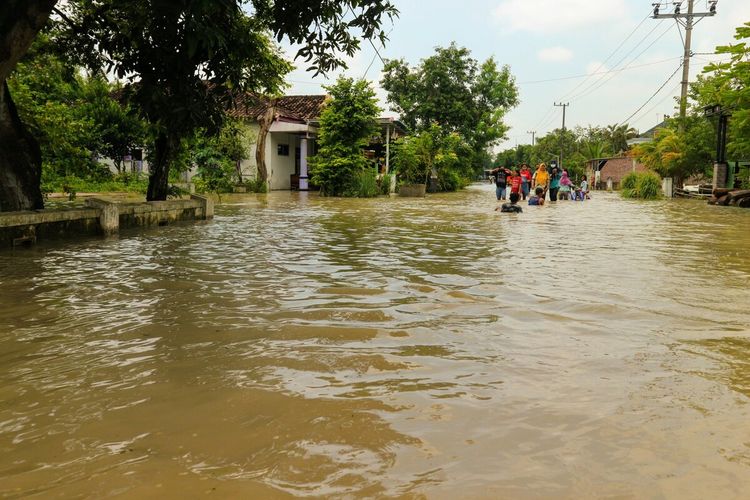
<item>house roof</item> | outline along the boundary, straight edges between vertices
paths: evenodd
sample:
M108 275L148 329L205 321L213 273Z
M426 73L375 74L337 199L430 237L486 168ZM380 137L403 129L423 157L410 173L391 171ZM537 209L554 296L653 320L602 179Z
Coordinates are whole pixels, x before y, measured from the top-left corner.
M306 120L318 119L328 97L327 95L290 95L279 98L278 102L280 106L291 111L299 117Z
M279 118L294 121L306 122L318 118L325 103L327 95L292 95L275 98L275 108L276 114ZM229 114L236 118L243 118L256 119L266 111L272 102L272 98L255 94L246 93L236 98L234 106L229 110Z

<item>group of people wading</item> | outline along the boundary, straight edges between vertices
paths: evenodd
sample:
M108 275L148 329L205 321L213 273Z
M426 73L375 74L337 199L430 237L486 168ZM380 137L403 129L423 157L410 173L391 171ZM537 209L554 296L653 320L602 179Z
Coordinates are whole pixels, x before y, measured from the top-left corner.
M559 199L564 200L582 201L588 198L588 182L585 174L577 187L570 178L566 170L561 170L555 166L549 172L545 163L541 163L533 173L527 163L512 169L504 167L499 167L491 171L495 181L497 201L504 201L509 191L509 202L495 209L505 212L523 212L518 203L520 199L528 200L528 205L544 205L548 194L550 202L555 202Z

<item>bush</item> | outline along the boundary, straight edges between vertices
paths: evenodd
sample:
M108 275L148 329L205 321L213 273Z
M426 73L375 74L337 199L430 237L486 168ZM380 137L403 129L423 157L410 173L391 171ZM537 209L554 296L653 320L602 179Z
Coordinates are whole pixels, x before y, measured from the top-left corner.
M638 180L638 176L636 172L630 172L622 179L620 187L623 191L627 190L631 190L635 189Z
M649 199L657 199L661 197L661 179L655 172L631 172L622 179L621 184L621 193L624 198Z
M251 180L245 181L244 185L247 187L248 192L259 193L268 193L268 186L267 182L266 182L261 179L257 178Z
M378 181L381 196L382 195L390 195L390 188L392 181L392 174L384 174Z
M464 188L468 185L469 181L461 176L459 173L453 170L438 171L438 187L440 191L450 192L457 191Z
M371 168L366 168L355 174L348 190L343 194L346 196L365 198L375 197L380 193L380 189L378 185L375 170Z

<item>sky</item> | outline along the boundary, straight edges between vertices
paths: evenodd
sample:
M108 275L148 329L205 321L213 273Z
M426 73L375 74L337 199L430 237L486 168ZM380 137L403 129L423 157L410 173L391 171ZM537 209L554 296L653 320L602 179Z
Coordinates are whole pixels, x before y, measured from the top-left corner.
M434 53L434 48L455 42L471 51L473 57L481 62L493 56L499 64L509 65L519 88L520 104L506 115L506 123L511 127L507 140L498 146L498 150L531 143L533 130L539 138L562 124L562 107L554 107L554 103L570 103L566 110L566 127L607 125L626 122L642 132L659 123L665 115L675 114L675 96L679 96L682 71L678 71L683 50L680 33L674 20L655 20L650 17L654 0L424 0L393 0L401 15L385 27L390 37L384 47L376 42L375 46L384 59L405 59L411 66ZM708 62L722 59L711 54L716 46L731 43L737 26L750 21L750 0L718 0L716 16L701 19L693 31L690 70L691 81ZM323 86L332 83L339 74L371 81L381 101L384 116L397 116L387 105L384 92L379 85L383 64L372 45L366 41L355 57L346 59L348 68L328 75L328 79L297 69L288 76L288 94L325 94ZM695 0L694 12L708 12L708 0ZM662 14L674 9L663 2ZM293 55L292 47L284 46L286 53ZM683 1L683 12L687 10L687 1Z

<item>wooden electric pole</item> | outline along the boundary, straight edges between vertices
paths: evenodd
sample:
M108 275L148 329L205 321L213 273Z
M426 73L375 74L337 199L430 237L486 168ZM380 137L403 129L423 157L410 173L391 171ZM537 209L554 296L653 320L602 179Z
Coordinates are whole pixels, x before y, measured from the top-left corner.
M680 127L682 127L686 113L689 76L689 62L692 55L691 46L692 30L696 23L694 18L700 18L712 16L716 15L716 5L719 0L713 0L709 1L710 7L709 12L694 13L694 0L688 0L688 6L687 13L681 13L681 7L684 2L680 1L665 2L665 8L667 3L671 3L674 7L673 14L660 14L661 3L654 3L653 19L662 19L671 18L684 28L685 34L683 41L684 49L682 65L683 70L682 74L680 104Z
M557 107L563 107L562 124L562 131L560 141L560 145L559 166L558 166L560 172L563 168L563 149L565 137L564 136L566 129L565 125L566 109L571 103L552 103Z

